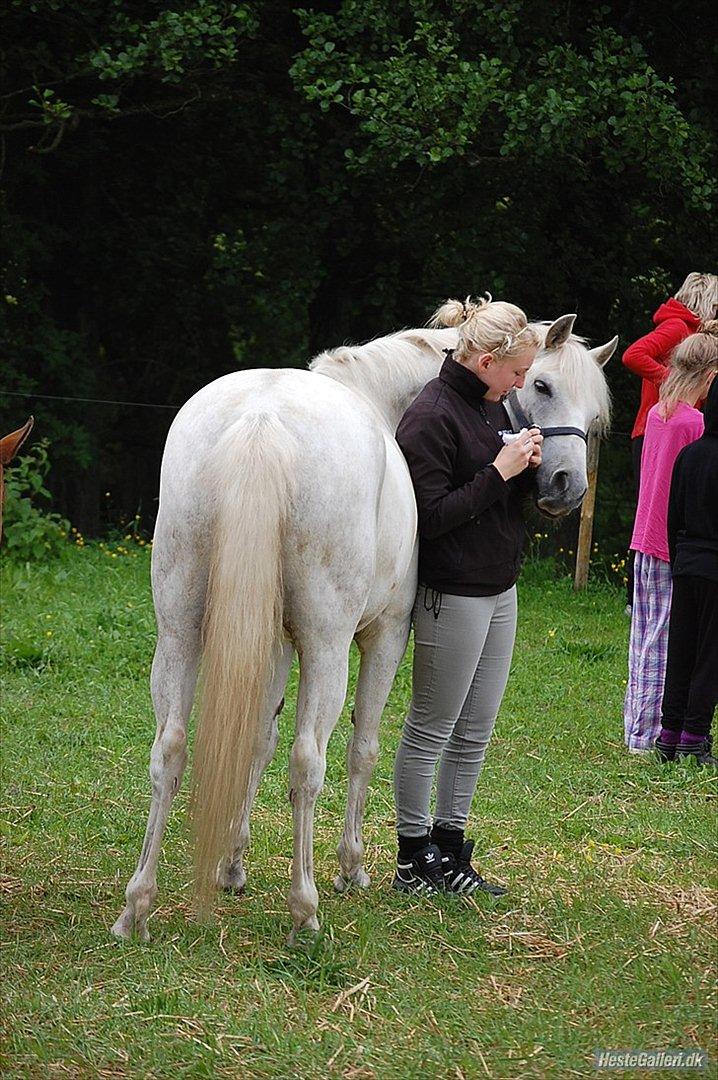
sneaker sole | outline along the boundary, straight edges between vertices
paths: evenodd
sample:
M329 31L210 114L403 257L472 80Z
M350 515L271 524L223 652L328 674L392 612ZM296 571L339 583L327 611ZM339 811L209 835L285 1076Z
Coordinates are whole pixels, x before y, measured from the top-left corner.
M696 767L705 768L711 768L715 769L718 765L718 762L714 761L708 761L700 755L689 752L685 753L676 753L675 759L676 763L685 762L693 762Z
M395 878L392 884L392 889L407 895L428 896L435 896L444 892L440 889L423 882L406 882L400 879Z
M466 873L461 869L447 873L445 877L444 891L448 895L471 896L479 892L498 898L507 894L508 889L491 883L482 878L477 881L476 877Z
M468 889L463 891L448 889L444 890L446 896L455 896L459 898L465 898L472 897L478 894L492 897L494 899L499 899L508 894L509 890L505 889L498 891L491 889L477 887L470 891Z

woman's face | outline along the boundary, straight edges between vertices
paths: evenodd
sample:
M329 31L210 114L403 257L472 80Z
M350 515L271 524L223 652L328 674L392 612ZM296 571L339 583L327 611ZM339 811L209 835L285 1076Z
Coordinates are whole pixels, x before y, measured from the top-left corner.
M524 387L525 378L537 353L537 347L531 347L516 356L504 359L496 359L492 353L473 353L465 363L487 386L486 401L501 401L512 389Z

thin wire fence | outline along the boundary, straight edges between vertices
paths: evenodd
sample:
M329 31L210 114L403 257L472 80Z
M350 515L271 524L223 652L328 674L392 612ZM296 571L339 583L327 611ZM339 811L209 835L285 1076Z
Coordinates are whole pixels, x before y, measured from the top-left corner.
M64 477L53 472L53 490L59 496L62 512L77 521L89 534L99 530L100 536L117 521L134 518L138 508L142 511L143 526L151 532L156 511L161 451L170 417L165 421L140 425L141 435L134 434L131 451L123 451L124 458L121 472L113 479L106 476L102 467L98 505L91 518L84 514ZM630 455L630 432L612 429L601 446L592 549L595 561L601 557L609 568L615 567L620 576L621 563L629 543L635 503ZM537 555L554 557L557 561L570 563L577 545L578 515L574 514L550 528L538 520L529 527L532 547ZM0 390L0 396L42 402L136 410L156 410L159 414L177 413L181 404L36 393L28 391ZM112 442L122 451L121 440L113 433Z

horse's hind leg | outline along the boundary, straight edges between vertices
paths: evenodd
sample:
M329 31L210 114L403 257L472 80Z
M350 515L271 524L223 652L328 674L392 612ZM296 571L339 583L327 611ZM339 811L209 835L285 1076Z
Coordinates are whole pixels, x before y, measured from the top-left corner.
M295 738L290 759L290 799L293 807L294 843L291 886L288 902L293 921L292 942L300 929L317 930L318 895L314 880L313 861L313 837L315 804L324 782L326 763L326 748L329 737L337 722L346 696L350 635L343 642L337 633L337 641L324 643L317 638L312 639L309 648L300 650L300 676Z
M136 869L126 888L126 905L112 928L112 933L121 938L131 938L133 931L143 940L148 940L147 919L157 893L156 873L161 843L171 805L180 784L186 763L186 728L194 697L201 646L201 624L204 590L199 579L201 574L198 568L186 590L173 589L175 600L169 605L156 595L158 638L152 667L151 690L157 726L150 759L150 775L152 783L152 801L142 849Z
M243 858L250 842L250 816L253 803L264 771L274 757L278 739L278 717L282 709L284 691L293 656L293 646L289 642L284 648L275 670L275 674L267 698L268 714L259 736L255 759L250 776L248 791L235 839L235 847L231 858L220 871L219 884L224 889L239 894L243 892L246 881L246 873L243 863Z
M335 888L342 893L353 885L364 888L369 885L369 877L363 867L364 849L362 829L367 790L379 753L378 731L382 714L399 664L405 652L409 630L409 616L398 619L394 617L378 620L356 637L362 656L352 719L354 727L347 747L348 783L348 796L345 826L337 851L341 871L335 880Z

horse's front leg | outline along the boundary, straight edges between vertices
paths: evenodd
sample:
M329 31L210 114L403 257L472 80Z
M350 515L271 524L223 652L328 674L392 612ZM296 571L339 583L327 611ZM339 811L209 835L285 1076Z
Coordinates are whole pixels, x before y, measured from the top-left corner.
M264 771L274 757L278 739L278 717L282 709L284 691L293 656L293 644L287 642L276 665L275 672L267 698L268 712L262 725L250 776L247 794L243 807L241 818L236 830L232 856L219 871L219 887L239 895L245 890L246 872L244 865L244 855L250 843L250 817L252 808Z
M187 759L186 730L195 690L200 649L199 626L188 626L184 632L160 629L152 669L151 686L157 726L150 762L150 775L152 783L152 801L142 849L136 869L126 888L126 905L112 928L112 933L119 938L132 938L133 931L143 940L148 940L147 920L157 893L156 873L161 843L172 802L181 782Z
M289 940L292 944L301 929L318 930L318 895L314 880L313 857L313 836L315 804L323 785L326 765L326 748L329 737L337 722L345 699L348 675L349 636L338 644L312 640L307 650L300 650L300 676L295 739L290 757L290 798L293 810L294 844L292 871L292 884L288 898L288 904L293 921L293 929Z
M358 636L357 640L362 656L353 716L353 731L347 747L348 793L345 827L337 851L341 871L334 882L336 890L342 893L352 886L368 887L370 880L363 866L364 852L362 829L367 790L379 753L378 731L381 718L397 669L406 649L410 625L408 613L401 617L382 618L374 623Z

